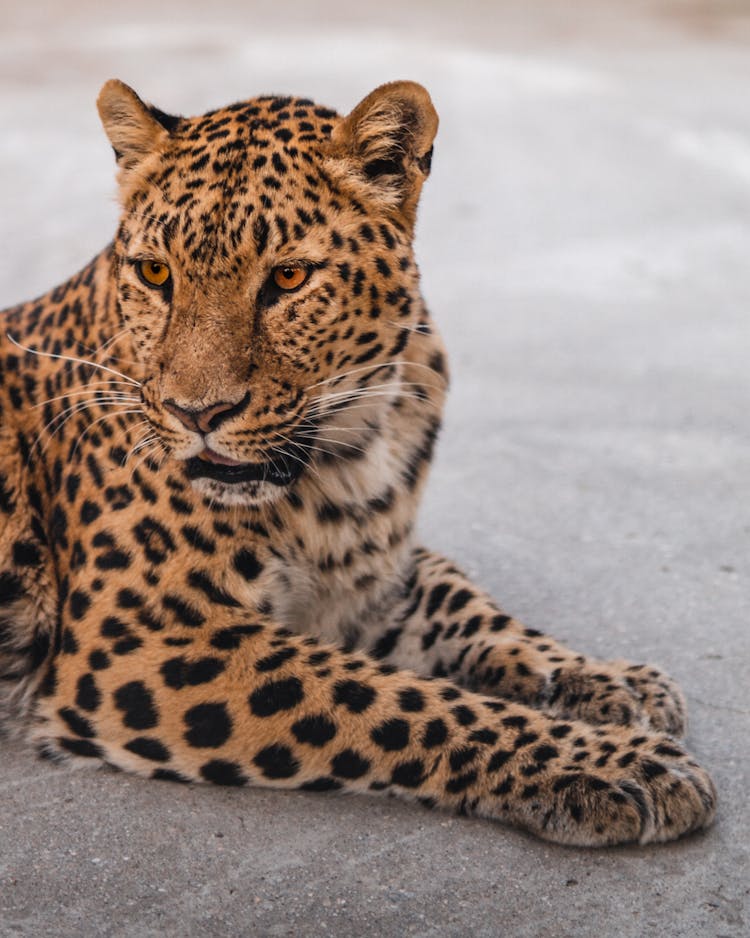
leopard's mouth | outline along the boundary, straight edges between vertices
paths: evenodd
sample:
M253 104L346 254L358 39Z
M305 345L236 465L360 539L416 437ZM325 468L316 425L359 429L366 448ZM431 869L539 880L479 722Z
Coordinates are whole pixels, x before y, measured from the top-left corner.
M305 468L305 461L300 453L291 452L291 447L286 451L278 451L272 460L258 463L242 462L228 459L206 448L197 456L187 460L185 464L186 476L191 480L206 478L228 485L252 482L265 482L278 487L286 487L295 482Z

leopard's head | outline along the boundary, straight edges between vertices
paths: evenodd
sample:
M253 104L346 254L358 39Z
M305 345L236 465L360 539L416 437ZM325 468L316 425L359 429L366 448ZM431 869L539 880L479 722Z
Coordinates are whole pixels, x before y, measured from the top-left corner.
M205 494L227 503L255 503L277 497L323 454L356 455L359 432L374 424L399 393L401 361L423 314L411 244L420 189L428 173L438 119L427 92L419 84L397 81L374 90L346 118L301 97L260 97L192 118L174 117L146 104L125 84L110 80L99 95L99 112L118 161L122 216L115 243L118 312L140 366L144 411L172 459L181 460L194 485Z

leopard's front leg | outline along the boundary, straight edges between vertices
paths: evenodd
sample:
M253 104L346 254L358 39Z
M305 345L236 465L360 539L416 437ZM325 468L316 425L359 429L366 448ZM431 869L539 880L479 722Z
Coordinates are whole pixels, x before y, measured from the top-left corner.
M121 768L156 778L238 785L250 784L321 791L389 792L431 805L508 821L557 842L587 845L670 840L707 825L714 815L715 793L710 778L681 747L665 736L614 726L599 729L584 723L562 722L522 705L464 691L444 680L424 680L409 672L384 668L365 655L349 654L250 619L238 611L215 607L209 622L199 630L166 625L155 632L153 611L144 608L103 618L100 629L67 641L43 687L37 711L37 736L49 750L102 759Z
M537 630L527 628L501 611L493 601L444 558L422 549L415 550L413 572L394 614L395 623L373 641L369 650L376 658L432 676L447 677L473 689L513 699L567 718L575 718L594 723L643 724L678 736L685 731L686 709L683 695L676 683L659 669L649 665L635 665L625 661L599 661L573 651Z

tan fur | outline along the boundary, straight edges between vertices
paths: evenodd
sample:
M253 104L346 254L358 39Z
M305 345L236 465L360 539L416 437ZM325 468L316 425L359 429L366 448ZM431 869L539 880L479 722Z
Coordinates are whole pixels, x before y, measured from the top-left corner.
M100 118L117 157L120 170L118 178L125 198L125 188L134 186L138 180L146 175L146 163L166 144L167 136L165 131L149 112L147 107L130 87L118 80L110 80L102 88L97 101Z
M361 197L376 198L381 204L397 211L410 227L414 224L418 199L427 172L418 163L430 152L438 127L438 117L427 91L416 83L403 81L386 84L368 95L332 133L333 151L328 163L329 169ZM401 174L387 174L374 181L367 179L363 171L367 164L379 160L396 160L402 163L406 174L406 182Z
M0 674L10 691L4 706L48 756L105 762L147 777L326 790L387 791L427 804L515 823L555 841L588 845L670 840L711 823L716 798L711 779L675 738L685 731L685 700L674 682L654 666L595 661L519 624L447 560L414 544L416 513L439 425L447 383L444 349L421 296L411 240L417 201L426 175L437 119L425 89L404 81L378 88L345 118L301 98L257 98L195 118L173 118L149 107L120 82L107 82L98 101L103 122L119 158L122 216L115 240L82 271L41 299L5 312L0 345ZM306 272L296 292L280 291L273 272L288 266ZM167 265L169 279L159 288L143 277L143 263Z

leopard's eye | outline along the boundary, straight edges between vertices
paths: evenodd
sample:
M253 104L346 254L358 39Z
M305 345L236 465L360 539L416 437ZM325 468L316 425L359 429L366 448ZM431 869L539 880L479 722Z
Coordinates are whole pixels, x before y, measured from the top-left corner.
M138 262L136 269L142 281L148 286L157 288L164 287L170 278L170 271L166 264L148 260Z
M272 275L274 284L279 288L286 291L292 291L297 289L303 285L309 276L309 269L299 266L274 267Z

